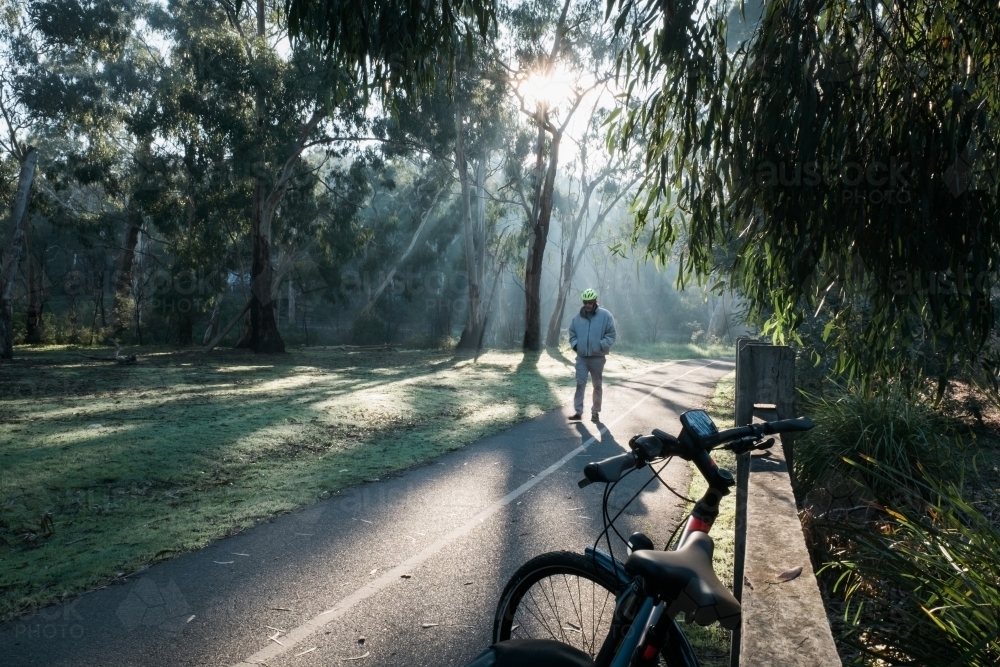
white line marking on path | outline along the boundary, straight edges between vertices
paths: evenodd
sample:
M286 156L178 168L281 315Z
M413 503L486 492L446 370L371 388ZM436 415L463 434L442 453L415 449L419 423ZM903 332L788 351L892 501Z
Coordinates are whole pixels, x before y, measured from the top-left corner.
M285 634L281 645L271 644L233 666L243 667L265 663L278 657L323 628L328 623L342 616L357 604L400 581L401 575L411 572L456 540L469 534L488 519L532 488L596 442L596 435L586 441L541 472L531 478L519 487L483 510L463 525L438 539L410 558L336 603L333 607L321 613ZM665 380L610 423L600 428L599 435L603 436L613 426L641 405L659 389L696 371L719 362L715 360L693 368L682 374Z

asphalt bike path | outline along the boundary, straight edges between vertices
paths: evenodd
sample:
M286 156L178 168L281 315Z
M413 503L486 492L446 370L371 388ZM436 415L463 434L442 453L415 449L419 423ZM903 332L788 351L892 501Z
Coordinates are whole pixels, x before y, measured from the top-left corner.
M622 452L630 436L657 428L676 433L680 411L705 406L719 378L734 369L733 360L688 360L665 363L640 376L607 386L601 424L566 422L572 407L553 411L386 480L364 484L250 530L128 576L119 583L0 626L0 654L4 665L91 666L96 667L210 665L324 666L337 665L408 667L464 664L489 645L494 611L500 592L513 571L534 555L559 549L581 552L601 531L600 503L603 485L577 488L584 464ZM617 522L624 533L642 529L660 546L681 518L684 503L654 481ZM614 512L651 477L639 470L622 483L611 504ZM672 462L660 477L684 494L691 478L687 463Z

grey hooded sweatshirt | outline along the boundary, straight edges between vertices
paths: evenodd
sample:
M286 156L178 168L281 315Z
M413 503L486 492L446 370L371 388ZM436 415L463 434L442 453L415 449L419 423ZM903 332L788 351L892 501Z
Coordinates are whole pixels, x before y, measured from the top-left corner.
M616 331L613 317L609 311L598 306L593 313L588 316L582 306L580 311L573 319L568 329L570 345L580 356L606 356L616 339Z

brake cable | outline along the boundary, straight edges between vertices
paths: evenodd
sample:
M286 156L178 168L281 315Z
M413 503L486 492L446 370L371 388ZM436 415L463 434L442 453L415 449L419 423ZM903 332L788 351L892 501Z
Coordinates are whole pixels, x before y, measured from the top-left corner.
M647 482L635 492L612 519L607 508L611 493L618 483L639 468L634 468L626 473L618 480L606 486L604 496L602 500L602 513L605 526L595 541L594 548L600 541L601 537L605 537L608 545L609 553L615 566L617 576L617 565L613 553L613 548L611 543L609 529L627 546L628 542L617 529L615 522L637 497L643 491L656 479L665 484L658 474L669 464L673 457L671 456L666 459L660 469L656 471L650 464L649 468L654 473ZM676 494L670 486L666 487Z

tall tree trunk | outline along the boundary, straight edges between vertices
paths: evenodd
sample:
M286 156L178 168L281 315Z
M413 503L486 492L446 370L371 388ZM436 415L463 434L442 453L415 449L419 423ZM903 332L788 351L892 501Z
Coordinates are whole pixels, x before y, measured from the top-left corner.
M288 327L294 330L297 330L296 304L296 294L293 280L289 277L288 284L287 307Z
M220 291L214 302L209 322L203 335L202 345L207 345L212 339L213 334L218 325L223 300L228 289L228 285Z
M258 84L255 103L256 107L258 138L262 145L259 165L256 169L251 220L251 244L252 248L250 314L250 327L236 347L245 347L259 353L279 353L285 351L284 343L280 336L273 306L273 268L271 262L271 220L273 213L269 206L269 198L264 177L266 158L263 148L267 113L265 93L262 85ZM265 38L265 0L257 0L257 38Z
M8 232L0 263L0 359L13 359L13 286L20 261L20 256L27 217L31 186L33 182L37 163L37 150L32 146L28 146L19 157L20 167L17 190L10 215Z
M250 327L243 339L236 346L245 347L259 353L280 353L285 351L284 343L280 336L274 311L273 290L273 267L271 262L270 221L265 219L263 185L260 181L255 185L254 204L251 223L252 234L251 292L250 297Z
M565 266L564 266L562 279L558 288L557 299L555 307L547 329L546 344L547 347L558 347L564 314L569 292L571 288L572 274L572 269L568 273ZM566 262L571 262L568 256Z
M130 330L133 316L132 274L135 257L135 252L138 242L142 224L141 215L137 213L130 216L127 221L121 246L115 262L114 285L114 297L112 307L113 327L114 335L119 336Z
M525 292L526 302L525 331L523 349L536 351L542 348L541 329L541 281L544 255L547 242L552 210L554 184L558 163L558 154L561 134L557 132L552 134L549 151L549 159L544 181L540 191L537 208L537 221L532 230L525 275Z
M473 220L471 201L471 190L468 163L465 153L463 120L460 105L456 104L456 161L461 187L460 199L464 230L465 251L467 278L468 299L466 323L457 347L461 349L473 349L477 346L482 322L481 313L481 290L482 280L480 263L476 245L478 238L478 229L479 215ZM480 181L482 170L477 168L476 196L480 198L479 188L483 185Z
M42 320L43 303L41 297L41 269L31 246L31 232L30 225L26 221L24 234L27 264L28 300L26 323L26 342L30 344L37 344L41 342Z

